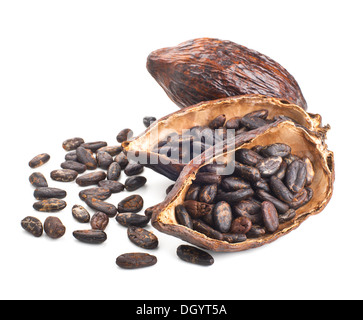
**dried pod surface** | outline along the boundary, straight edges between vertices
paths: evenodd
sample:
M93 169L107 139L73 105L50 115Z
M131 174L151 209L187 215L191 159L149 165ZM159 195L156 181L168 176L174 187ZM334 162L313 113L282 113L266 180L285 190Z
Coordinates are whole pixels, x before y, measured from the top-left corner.
M302 126L315 135L323 144L328 127L321 127L321 119L320 115L309 114L299 107L274 98L256 95L225 98L188 107L161 118L143 133L131 140L121 143L129 160L138 161L157 172L175 181L182 170L191 160L196 158L204 152L212 152L210 147L215 146L217 154L220 148L226 148L222 141L240 138L242 134L246 142L256 135L256 131L260 133L268 127L274 126L279 122L290 119L298 125ZM220 115L224 115L227 121L234 118L265 116L262 112L255 113L264 109L268 114L267 119L260 118L263 122L263 126L252 130L242 125L237 131L229 132L225 126L216 130L209 128L211 122ZM241 150L241 156L246 159L240 163L246 165L253 165L261 160L261 155L257 156L251 152L244 154ZM282 156L276 151L285 152L274 147L264 152L273 152L268 156Z
M292 75L279 64L263 54L232 42L209 38L200 38L184 42L174 47L160 49L151 53L147 60L147 69L168 95L179 107L183 108L204 101L208 101L233 96L251 94L262 94L286 100L306 109L307 105L298 84Z
M242 135L232 144L218 154L203 154L185 167L165 201L154 207L152 219L153 226L160 231L173 235L200 247L216 251L239 251L257 247L267 244L294 230L309 217L322 211L328 203L332 195L334 178L334 155L322 141L320 136L290 121L284 120L273 125L265 126L263 130L259 130L247 134L252 136L248 139ZM254 181L254 175L240 177L241 171L236 169L231 175L248 181L249 186L241 185L241 189L230 192L224 191L225 186L222 181L218 186L217 198L210 204L187 199L192 189L197 199L204 185L196 183L198 172L205 172L205 168L212 163L228 163L237 159L233 156L241 149L249 149L259 154L264 159L274 159L269 165L260 167L261 171L274 166L277 160L281 167L270 177L260 177L258 181ZM308 156L314 171L307 187L305 178L301 191L294 192L289 189L289 182L286 178L287 174L281 179L276 176L281 168L286 170L284 163L289 165ZM231 206L233 219L230 229L219 229L217 224L212 220L208 219L208 214L202 214L208 206L216 207L218 201L225 201ZM299 168L291 174L291 186L300 186ZM180 215L184 206L194 225L183 223L186 215ZM252 190L251 194L246 197L237 198L247 190ZM261 158L253 167L261 173L256 167L261 162ZM278 157L284 158L282 162ZM264 190L267 185L268 191Z
M135 269L147 267L154 265L157 263L157 258L154 256L149 254L143 253L126 253L117 257L116 262L116 263L120 268L129 269Z

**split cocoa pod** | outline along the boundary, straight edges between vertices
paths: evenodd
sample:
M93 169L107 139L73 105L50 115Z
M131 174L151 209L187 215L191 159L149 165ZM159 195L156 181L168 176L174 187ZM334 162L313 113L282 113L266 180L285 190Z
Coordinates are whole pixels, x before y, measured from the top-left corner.
M318 135L289 120L281 119L274 122L236 137L234 142L225 146L217 153L210 148L185 166L175 184L164 201L153 208L152 225L161 232L172 235L197 246L210 250L227 252L240 251L258 247L270 243L295 229L310 216L318 214L325 208L332 196L334 177L334 156ZM235 184L226 179L236 179L240 181L236 191L226 191L225 187L234 188ZM253 155L244 159L251 162L248 166L239 162L244 153ZM241 207L247 202L258 207L256 211ZM194 196L192 188L199 184L205 192L200 191ZM223 170L233 165L228 177ZM284 169L281 165L282 161L287 164ZM302 159L306 160L309 165L305 166ZM210 197L216 200L210 201Z
M174 47L164 48L152 52L147 58L147 69L167 94L178 106L182 108L202 102L233 96L252 94L261 94L281 99L297 105L306 110L307 105L299 86L293 76L279 64L267 56L233 42L210 38L200 38L184 42Z
M328 127L323 127L321 116L317 114L308 113L298 106L279 99L260 95L244 95L200 103L183 109L168 115L156 121L144 132L131 140L122 143L123 148L129 159L137 161L172 180L177 180L182 170L191 160L225 139L231 130L226 130L234 128L234 136L245 135L246 141L260 132L260 128L271 124L281 119L289 120L302 127L320 142L324 146ZM237 125L232 124L237 121ZM198 145L199 141L203 143Z

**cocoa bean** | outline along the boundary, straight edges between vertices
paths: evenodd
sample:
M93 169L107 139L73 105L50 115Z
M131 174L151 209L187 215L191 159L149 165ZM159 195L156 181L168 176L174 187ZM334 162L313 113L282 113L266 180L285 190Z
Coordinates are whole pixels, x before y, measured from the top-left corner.
M154 117L153 117L147 116L149 117L144 117L143 119L143 123L147 129L153 122L155 122L157 119Z
M97 185L100 181L105 179L106 177L106 173L102 171L96 171L91 173L90 173L80 176L76 179L76 183L81 186L84 186Z
M198 197L199 202L210 203L208 204L213 203L217 195L218 185L216 184L212 184L202 187L199 193L199 199Z
M125 212L132 212L136 213L142 210L144 203L143 198L139 195L134 195L127 197L118 203L118 212L122 213Z
M106 146L102 147L97 150L97 154L99 152L106 152L112 156L115 156L121 153L122 149L122 147L118 145L114 146Z
M62 145L63 149L67 151L70 151L75 150L84 143L84 141L83 139L79 137L75 137L75 138L68 139L63 142Z
M44 222L44 230L47 235L51 238L56 239L60 238L65 234L66 230L66 228L58 217L49 216Z
M260 171L261 177L269 177L275 174L279 169L283 160L280 156L272 156L262 160L256 164L256 168Z
M141 176L134 176L126 179L125 183L125 187L127 191L134 191L140 188L146 184L147 180L145 177Z
M286 173L285 182L287 187L293 192L298 193L304 188L306 181L307 172L306 167L304 162L300 160L294 160L288 167Z
M175 209L175 217L178 223L191 229L193 228L193 223L191 218L187 211L183 205L178 205Z
M33 208L38 211L45 212L55 212L63 210L67 205L68 204L64 201L59 199L54 198L50 198L50 199L43 200L36 202L33 204Z
M87 149L83 147L83 143L82 146L77 148L76 151L77 158L78 162L82 163L82 164L86 165L87 169L89 170L93 170L97 168L97 162L95 158L91 152Z
M261 207L262 211L262 215L265 227L268 232L271 233L275 232L278 229L279 225L279 219L277 211L273 203L269 201L263 201Z
M93 188L85 189L79 192L79 197L83 200L84 200L89 197L91 198L95 198L101 200L105 200L109 198L112 194L110 189L105 187L96 187L98 188Z
M85 243L92 244L100 244L106 241L107 239L107 235L104 231L100 230L96 230L90 229L92 230L77 230L73 232L73 236L78 240Z
M23 229L32 234L33 236L38 237L42 236L43 232L43 226L40 220L34 217L28 216L21 221L21 225Z
M120 177L121 173L121 169L120 165L116 162L113 162L109 167L107 171L107 178L108 180L117 181Z
M178 257L184 261L194 264L196 264L206 266L213 265L214 261L213 257L208 253L198 248L187 245L180 245L177 249L177 253Z
M133 131L131 129L127 128L122 130L117 134L116 140L120 143L130 140L133 136Z
M99 168L107 170L108 168L113 162L114 161L112 156L109 153L100 151L98 152L97 153L97 163Z
M86 165L83 164L76 161L74 161L68 160L70 161L66 161L62 163L61 164L61 168L66 169L70 169L78 172L79 173L84 173L87 169Z
M70 182L75 180L78 175L78 172L74 170L68 169L59 169L57 170L53 170L50 175L53 180L61 182Z
M50 155L46 153L43 153L36 156L31 160L29 162L29 166L32 168L36 168L41 166L49 161L50 157Z
M225 233L229 231L231 227L232 219L232 210L230 206L227 202L223 201L222 201L220 202L219 202L215 205L212 213L214 224L217 230L223 233Z
M132 176L137 175L143 172L144 168L141 164L136 163L132 162L129 162L125 168L124 171L127 176Z
M192 218L196 219L201 217L207 214L212 212L213 208L213 206L209 204L196 201L192 200L188 200L183 203L183 204L188 213L190 214Z
M150 219L146 216L140 215L136 213L128 212L124 212L122 213L118 213L116 216L116 221L122 225L127 227L130 226L144 227L149 223Z
M98 211L92 217L90 223L92 229L96 230L100 230L104 231L106 228L109 222L109 218L105 213Z
M93 152L95 152L101 148L107 146L107 142L103 141L96 141L94 142L83 143L81 146L81 147L91 150Z
M90 215L89 213L83 206L79 205L74 205L72 208L72 214L75 219L79 222L84 223L86 223L90 221Z
M146 230L142 228L133 226L129 226L127 232L128 238L129 238L131 242L140 247L146 249L153 249L157 248L158 244L158 239L153 233Z
M134 269L148 267L156 264L157 263L157 259L155 256L144 253L127 253L121 255L117 257L116 262L116 263L120 268L129 269Z
M111 193L118 193L124 190L125 186L121 183L117 181L107 180L103 180L98 183L99 187L104 188L110 189Z
M58 188L42 187L40 188L35 189L34 193L34 197L38 200L42 200L52 198L56 198L61 199L66 197L67 193L66 191Z
M42 173L36 172L34 173L32 173L29 178L30 183L35 187L48 187L48 184L46 179Z
M252 225L252 223L250 219L244 216L236 218L232 221L232 222L230 230L231 233L235 233L240 234L240 233L245 234L251 229Z
M114 217L117 213L117 209L114 205L103 201L96 198L88 197L85 200L86 204L93 209L103 212L106 214L110 217Z

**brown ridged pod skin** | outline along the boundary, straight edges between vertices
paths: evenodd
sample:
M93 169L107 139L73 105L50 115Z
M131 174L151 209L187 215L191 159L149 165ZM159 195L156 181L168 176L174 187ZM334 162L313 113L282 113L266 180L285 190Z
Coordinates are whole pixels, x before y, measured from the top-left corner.
M332 196L334 179L334 154L328 150L326 145L320 136L291 121L282 120L239 136L233 145L229 145L217 155L206 151L194 161L185 166L176 182L174 187L163 202L153 207L152 225L160 231L177 237L190 243L209 250L225 252L241 251L261 246L270 243L294 230L309 217L318 214L326 207ZM288 210L275 212L270 202L260 197L261 201L266 201L263 205L264 214L263 218L269 229L258 231L256 225L252 226L250 230L242 230L247 232L247 238L233 243L226 241L227 238L222 233L217 237L212 234L194 226L194 230L184 225L178 223L175 209L180 205L184 205L187 192L194 181L199 171L203 171L203 167L215 162L230 162L236 151L243 148L252 149L262 146L268 146L276 143L285 144L291 146L291 153L301 158L308 156L314 167L314 177L308 188L297 194L294 200L286 204ZM306 198L310 198L308 202L299 203ZM200 221L195 221L199 224L205 224Z
M233 96L252 94L261 94L286 100L297 105L306 110L307 105L299 86L292 75L278 63L265 55L233 42L210 38L199 38L184 42L174 47L163 48L152 52L147 58L147 68L150 73L164 90L172 101L182 108L202 102Z

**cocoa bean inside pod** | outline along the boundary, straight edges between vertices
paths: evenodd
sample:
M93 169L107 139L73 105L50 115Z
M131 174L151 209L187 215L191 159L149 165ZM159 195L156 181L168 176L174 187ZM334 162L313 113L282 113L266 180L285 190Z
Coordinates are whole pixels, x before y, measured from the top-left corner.
M152 52L147 58L147 69L164 90L172 101L182 108L204 101L208 101L226 97L258 93L286 100L296 104L306 110L307 105L299 86L293 76L278 63L265 55L230 41L210 38L199 38L184 42L174 47L164 48Z
M322 141L320 136L291 121L281 121L247 133L248 139L241 134L234 142L216 154L206 152L185 166L176 182L174 187L163 202L154 207L152 219L152 224L157 230L177 237L190 243L209 250L229 252L246 250L270 243L295 229L310 216L320 213L327 205L332 195L334 178L334 155ZM225 195L236 191L227 192L222 189L226 186L221 182L218 186L217 196L213 203L195 206L191 206L196 200L187 200L191 186L196 190L202 190L204 185L198 184L198 188L193 187L199 172L203 172L205 167L214 163L235 163L235 155L238 150L245 149L252 149L262 155L263 148L275 144L285 145L291 147L290 154L285 157L303 159L307 157L315 170L309 185L302 183L303 187L301 191L293 192L286 185L286 178L280 179L276 176L277 172L271 177L260 177L261 181L271 186L270 178L273 182L273 187L268 191L261 189L259 184L251 181L250 186L241 184L241 193L251 189L255 191L236 203L229 203L232 210L232 222L229 230L227 226L221 229L215 226L213 219L207 219L202 209L206 206L215 206L219 200L228 202L230 197L225 198ZM193 219L193 225L181 223L178 210L181 206L186 208L185 213L187 219ZM300 175L293 176L294 185L300 185ZM229 176L238 175L239 172L232 171ZM283 189L276 179L285 185ZM265 155L263 159L268 159L271 155ZM286 191L290 192L288 196L283 196Z
M140 135L122 143L123 147L128 159L141 164L175 181L184 167L193 159L197 158L202 153L214 148L213 152L217 153L219 148L224 148L227 142L243 134L246 142L264 127L272 126L277 122L290 120L313 134L323 143L326 137L326 133L329 127L322 127L320 115L308 113L296 105L290 104L278 99L259 95L250 95L227 98L205 102L179 110L160 119ZM243 126L238 130L228 129L224 123L222 128L212 130L209 126L219 115L224 115L227 121L237 117L255 117L260 116L264 122L263 126L252 130Z

